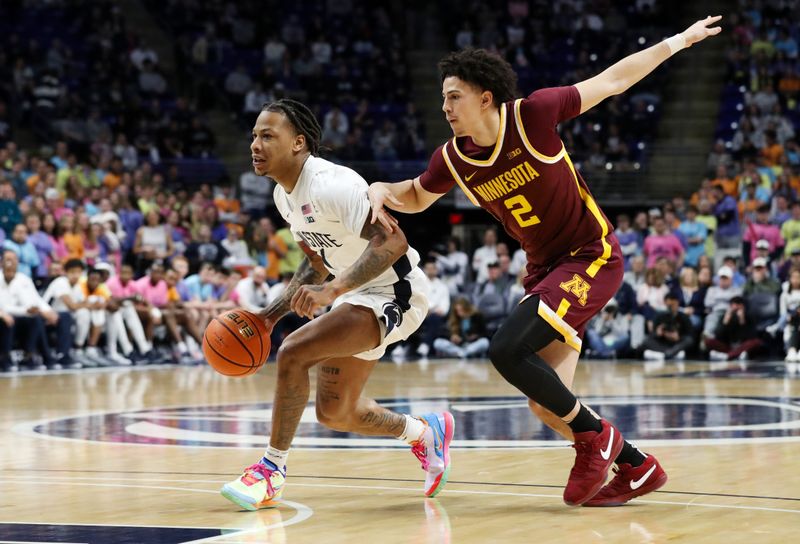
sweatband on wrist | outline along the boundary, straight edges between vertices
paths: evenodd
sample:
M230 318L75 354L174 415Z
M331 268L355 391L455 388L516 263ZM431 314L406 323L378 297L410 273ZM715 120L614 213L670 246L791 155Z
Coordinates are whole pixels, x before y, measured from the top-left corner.
M682 33L679 33L663 41L666 43L670 50L671 55L673 55L677 52L685 48L686 48L686 40Z

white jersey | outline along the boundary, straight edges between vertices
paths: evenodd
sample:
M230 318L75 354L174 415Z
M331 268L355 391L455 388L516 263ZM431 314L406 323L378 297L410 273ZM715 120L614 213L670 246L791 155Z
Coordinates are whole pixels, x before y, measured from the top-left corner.
M368 185L362 177L351 169L311 155L306 161L294 189L289 194L278 184L274 190L274 202L282 216L288 223L295 239L304 242L321 257L326 267L334 276L338 276L362 255L369 242L359 236L371 212L370 204L367 195ZM381 275L359 288L359 290L380 286L391 286L407 277L419 264L418 252L409 246L407 253Z

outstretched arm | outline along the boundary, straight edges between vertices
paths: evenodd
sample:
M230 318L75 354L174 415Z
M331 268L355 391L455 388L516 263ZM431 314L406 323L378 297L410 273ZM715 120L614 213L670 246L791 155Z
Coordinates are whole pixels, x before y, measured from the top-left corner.
M361 237L369 241L365 250L356 261L333 280L323 285L300 287L291 302L291 308L299 315L311 318L316 310L329 304L340 295L359 287L367 283L380 275L399 259L408 250L408 244L404 234L399 228L389 231L381 223L372 224L368 217L361 231Z
M430 207L433 203L444 195L427 191L421 185L419 177L416 179L393 183L378 182L370 185L368 192L372 212L371 223L380 222L390 233L396 230L397 222L385 211L384 206L393 210L405 213L418 213Z
M581 114L590 109L610 96L620 94L641 80L672 55L683 48L690 47L708 37L718 34L721 30L720 26L713 27L709 26L721 20L721 16L708 17L696 22L683 32L648 48L624 58L596 76L581 82L575 85L581 97Z
M291 302L293 297L303 285L316 285L321 283L330 275L320 257L315 253L303 242L297 243L307 255L300 264L288 286L279 297L258 314L266 322L268 327L272 326L282 317L291 310Z

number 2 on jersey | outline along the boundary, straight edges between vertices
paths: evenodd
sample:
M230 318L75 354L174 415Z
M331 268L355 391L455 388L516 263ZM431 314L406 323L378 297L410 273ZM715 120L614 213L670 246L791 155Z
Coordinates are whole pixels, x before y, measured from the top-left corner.
M541 223L540 219L534 214L524 217L523 216L532 212L532 207L524 195L517 195L504 201L506 208L509 209L521 227L528 227Z

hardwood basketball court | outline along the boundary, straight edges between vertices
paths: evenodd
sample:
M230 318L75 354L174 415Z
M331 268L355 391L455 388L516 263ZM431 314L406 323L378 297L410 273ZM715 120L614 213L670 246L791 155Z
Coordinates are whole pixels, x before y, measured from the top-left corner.
M366 392L400 411L420 412L447 407L457 419L450 482L436 500L422 497L422 469L406 447L392 440L361 438L328 431L315 423L313 407L306 413L289 460L289 478L283 505L277 510L242 512L218 494L219 487L258 459L264 448L274 384L274 364L245 379L224 378L207 367L175 367L10 375L0 377L0 542L127 543L234 542L431 542L654 542L792 542L800 529L800 376L782 363L687 363L651 367L647 363L581 361L576 378L577 393L617 424L626 437L657 455L671 478L662 490L619 508L569 508L560 499L574 453L528 412L523 398L500 378L487 362L445 361L378 364Z

